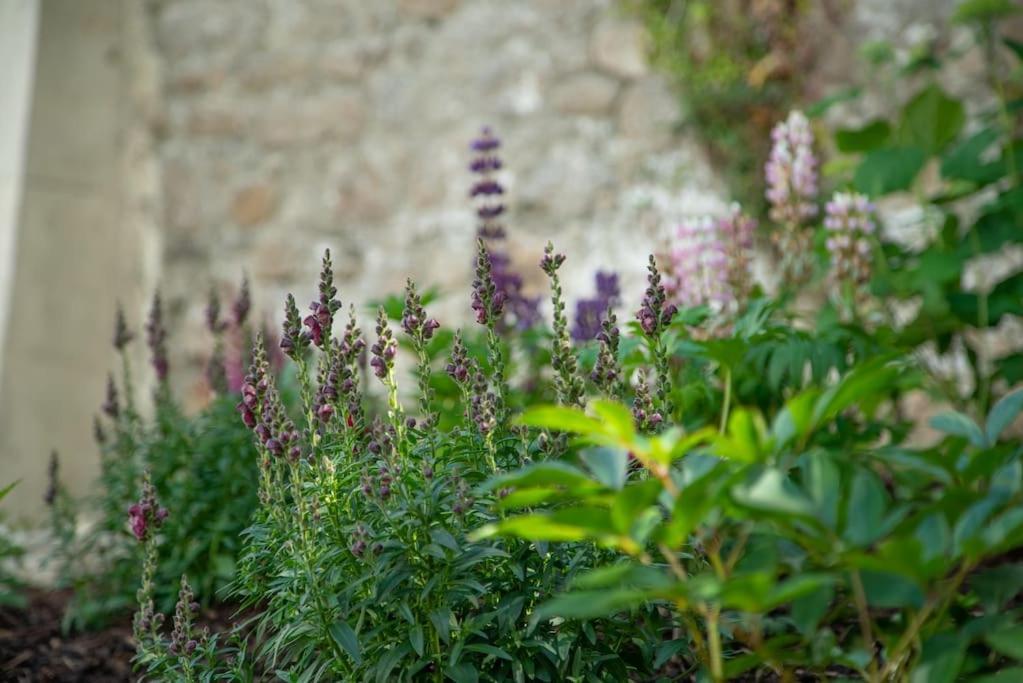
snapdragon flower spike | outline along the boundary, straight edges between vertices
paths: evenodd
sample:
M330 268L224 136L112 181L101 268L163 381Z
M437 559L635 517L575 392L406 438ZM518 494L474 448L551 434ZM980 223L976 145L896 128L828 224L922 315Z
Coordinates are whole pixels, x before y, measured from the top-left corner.
M555 386L559 403L570 405L582 405L584 391L583 383L578 373L578 364L572 348L565 312L565 306L562 290L557 272L565 261L565 255L554 252L553 243L547 243L540 265L551 281L553 312L553 338L551 356L551 363L555 373Z
M194 632L194 621L198 613L200 606L195 600L193 591L187 580L186 576L182 575L173 621L173 625L168 649L171 654L179 657L184 669L191 671L191 665L190 657L200 645L199 639L204 639L201 635L197 638Z
M601 329L597 336L598 344L598 354L590 377L594 384L608 397L617 398L621 396L622 369L618 358L620 339L620 332L617 326L617 320L613 310L609 310L601 325Z
M583 342L598 338L602 328L602 322L606 316L620 301L620 288L617 274L603 271L597 271L595 278L596 295L592 298L585 298L577 301L575 320L571 333L572 339L578 342Z
M477 239L477 257L475 275L472 285L472 299L471 306L475 313L477 323L494 329L503 316L505 297L504 293L497 290L492 276L491 263L491 258L482 239Z
M131 530L138 541L145 542L161 525L168 516L168 509L158 506L153 488L147 476L144 480L141 499L130 507L128 511Z
M241 328L246 322L251 309L251 297L249 280L247 275L243 275L242 283L238 295L232 305L232 312L235 326Z
M801 111L792 111L786 120L776 125L772 132L772 148L765 169L767 187L766 196L771 208L769 214L771 219L779 223L797 226L816 216L818 211L816 200L818 189L817 161L813 151L813 135L807 118Z
M503 165L497 153L501 143L489 127L483 127L479 137L472 142L471 148L475 155L470 165L470 169L477 177L470 191L470 197L475 200L480 200L476 210L479 221L477 231L479 237L485 239L500 239L504 237L504 229L497 219L506 211L501 199L504 193L503 185L493 176Z
M118 393L116 384L114 379L113 374L108 374L108 379L106 387L106 397L104 402L101 407L102 411L112 420L116 420L120 414L120 406Z
M116 350L120 352L134 339L134 334L128 328L123 308L118 302L115 317L115 328L113 338L113 345Z
M342 341L336 343L336 349L334 355L340 380L339 387L343 403L347 409L346 426L350 429L361 429L363 417L362 412L362 399L359 384L359 367L360 359L365 350L366 345L357 323L354 306L349 308L349 318Z
M872 217L875 207L866 196L857 193L837 192L827 204L824 225L827 232L826 246L831 258L831 277L834 284L849 283L859 286L865 284L869 280L871 271L871 237L876 231L876 225Z
M446 371L455 383L462 387L468 387L470 379L474 374L474 360L469 357L467 350L462 339L461 329L455 332L450 359L450 361L446 367Z
M406 284L406 294L403 314L401 323L404 331L414 342L423 343L430 340L440 325L436 319L428 317L413 281L409 279Z
M151 356L151 362L157 378L160 383L166 382L169 369L169 365L166 344L166 330L163 318L162 302L159 292L155 292L146 326L147 342Z
M98 416L93 418L93 431L94 439L101 448L107 443L107 435Z
M281 350L289 357L297 361L301 359L310 342L309 336L302 328L302 321L293 295L289 293L286 298L285 309L285 319L280 346Z
M208 294L207 305L205 311L205 319L207 330L212 334L216 336L223 332L228 324L220 319L221 307L219 297L215 288L211 287Z
M263 400L269 385L268 375L269 371L269 364L266 357L265 346L262 335L258 335L254 346L253 357L250 368L243 381L241 388L241 399L236 408L241 416L244 424L250 429L256 429L258 421L256 416L261 413Z
M475 371L472 383L470 409L471 417L481 436L485 438L497 427L497 413L498 399L495 393L491 391L485 375L477 365L474 369Z
M648 285L641 306L636 315L642 329L647 336L653 338L658 337L668 326L677 311L677 307L667 301L667 295L654 256L650 255L648 265Z
M52 507L56 501L59 485L58 472L59 474L59 457L56 450L52 450L47 473L48 475L48 483L44 498L46 505Z
M377 321L375 330L378 338L370 350L372 357L370 364L375 375L381 379L386 379L393 370L395 358L397 354L397 343L389 327L385 309L381 306L378 311Z
M637 429L644 432L651 432L656 431L663 421L663 417L657 409L652 396L645 370L640 370L636 387L635 396L632 412Z
M325 253L323 259L319 287L319 298L311 303L310 308L313 313L304 319L304 323L309 329L309 335L312 341L317 347L324 349L329 347L332 331L333 317L342 304L336 298L337 290L333 283L333 271L329 248Z

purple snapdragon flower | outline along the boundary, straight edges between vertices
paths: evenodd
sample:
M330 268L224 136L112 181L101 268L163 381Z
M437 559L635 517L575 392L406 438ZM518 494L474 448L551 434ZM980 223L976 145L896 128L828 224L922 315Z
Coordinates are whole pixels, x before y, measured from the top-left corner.
M143 490L141 499L130 507L128 511L131 530L138 541L146 541L153 532L160 527L169 514L166 508L160 507L157 503L153 487L147 478L143 483Z
M154 295L146 327L147 342L151 356L151 362L158 380L161 384L167 380L169 365L166 344L167 333L163 318L162 300L160 295L158 291Z
M571 331L572 339L577 342L583 342L595 339L600 335L603 322L611 310L620 303L620 288L618 274L611 272L597 271L595 275L595 283L596 293L594 297L577 300L575 322Z

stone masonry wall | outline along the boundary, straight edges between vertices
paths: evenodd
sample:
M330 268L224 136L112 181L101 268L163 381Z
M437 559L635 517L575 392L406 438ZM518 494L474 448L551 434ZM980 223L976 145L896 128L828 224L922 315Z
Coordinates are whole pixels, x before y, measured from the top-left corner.
M445 293L436 308L443 323L469 320L468 292L475 226L468 198L468 143L483 125L492 125L504 141L505 179L510 191L509 243L531 290L547 291L537 263L548 238L568 253L567 288L572 298L589 294L597 267L619 270L629 304L640 297L645 257L657 245L663 222L650 219L650 211L703 211L720 206L716 183L693 141L678 135L679 98L647 64L647 35L610 0L220 0L166 0L149 4L154 44L162 70L162 114L154 121L163 180L164 292L183 327L172 331L189 362L199 360L209 343L201 330L204 294L210 283L229 293L246 270L254 281L257 304L277 322L285 292L294 291L301 305L312 298L323 247L332 248L342 299L359 305L402 288L406 275Z

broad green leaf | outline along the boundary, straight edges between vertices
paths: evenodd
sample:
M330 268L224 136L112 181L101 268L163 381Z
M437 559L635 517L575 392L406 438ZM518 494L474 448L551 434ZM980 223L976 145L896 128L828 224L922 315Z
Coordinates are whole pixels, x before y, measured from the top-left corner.
M422 626L416 624L409 632L409 640L412 647L418 656L423 656L424 650L424 632Z
M970 586L980 599L981 603L987 611L994 611L999 609L1007 602L1023 591L1023 563L1001 565L980 571L969 578Z
M478 683L479 679L479 675L476 669L471 663L465 662L462 662L448 667L444 671L446 676L456 683Z
M727 434L718 436L714 443L713 452L721 457L746 463L753 463L760 462L768 455L766 442L767 438L765 423L760 413L742 408L736 408L729 417Z
M517 422L523 425L585 435L597 434L602 432L602 426L600 421L587 415L580 409L561 406L546 405L529 408L518 417Z
M569 490L590 491L602 489L600 484L592 479L580 469L569 464L557 461L545 461L527 466L515 472L491 478L482 488L486 490L492 490L505 488L552 487L563 487Z
M960 23L966 23L976 21L984 22L1003 18L1019 12L1022 8L1012 0L962 0L952 15L952 21Z
M470 539L477 540L498 535L513 536L535 541L577 541L587 539L602 540L617 536L608 509L593 507L575 507L544 514L539 513L508 518L485 526L473 532Z
M813 415L815 403L820 393L818 389L812 388L801 392L786 402L783 408L776 416L772 425L771 434L777 448L782 448L790 443L794 439L803 438L809 434L813 426Z
M1008 549L1017 545L1023 535L1023 507L1016 507L993 519L985 526L983 538L986 549L998 549L1003 548Z
M1023 661L1023 625L1018 625L1013 627L1001 630L988 634L985 640L990 647L1004 656L1012 658L1018 661Z
M1004 174L1005 164L988 160L987 153L999 140L1000 132L993 128L985 128L950 149L943 157L941 167L942 177L949 179L960 179L983 185L996 181Z
M856 190L872 197L877 197L894 192L908 190L923 167L926 160L926 153L917 147L894 147L874 150L867 154L855 172L853 183Z
M832 420L852 405L859 405L867 412L884 397L895 386L903 372L899 366L891 362L890 358L881 357L864 363L848 373L834 386L823 392L818 399L814 411L814 424L818 427Z
M817 625L826 613L834 596L834 587L831 582L817 587L811 591L794 599L792 603L790 616L797 629L805 636L810 636L815 633Z
M984 434L974 421L964 414L953 411L948 411L932 417L930 421L931 427L942 432L967 439L971 444L979 448L987 447L987 440Z
M904 107L897 137L904 146L918 148L929 154L936 154L957 137L965 121L965 110L961 102L949 96L936 85L930 85L913 97Z
M583 450L580 454L580 458L597 479L606 486L614 490L620 490L625 484L627 475L628 455L625 451L617 448L603 447L593 447Z
M650 478L626 487L617 494L611 509L611 518L615 528L619 533L633 537L637 542L641 543L646 539L638 538L638 523L642 522L648 509L655 505L663 489L660 479ZM661 518L659 512L656 518Z
M666 572L651 566L647 566L627 561L591 570L575 578L571 584L572 590L588 590L608 588L655 588L667 590L672 585L673 581Z
M635 437L635 426L633 417L630 410L625 406L619 403L603 400L597 400L590 403L590 408L598 419L602 422L604 431L617 437L624 442L632 442Z
M533 615L531 621L536 623L556 617L571 619L590 619L607 615L641 605L657 597L658 593L641 589L618 589L614 590L577 591L562 594L539 606Z
M912 607L917 608L922 607L924 600L924 595L916 584L900 575L888 572L866 570L861 572L861 577L868 602L871 606L883 609Z
M938 634L924 641L920 658L910 675L909 683L952 683L957 679L964 660L966 647L969 644L955 634Z
M996 673L971 678L969 683L1018 683L1023 680L1023 667L1011 667L1002 669Z
M815 505L782 471L769 467L751 484L737 486L732 489L732 497L740 505L765 512L787 515L792 515L815 518Z
M839 150L846 153L865 152L878 148L889 141L891 134L891 127L887 121L881 120L875 120L858 129L841 129L835 132L835 142Z
M725 482L724 477L719 476L720 468L715 466L701 476L691 481L682 487L674 503L670 519L663 528L662 542L670 548L679 547L718 503L718 498Z
M361 650L358 637L352 628L344 621L336 621L329 629L330 634L336 643L343 648L357 665L361 664L362 660Z
M986 424L986 435L989 443L994 444L1002 433L1015 419L1023 409L1023 388L1010 393L1001 398L993 407L988 416Z
M804 458L804 485L817 510L821 522L831 529L836 527L838 520L838 510L841 499L841 482L839 469L831 455L825 452L808 452Z
M935 558L942 557L948 552L951 539L951 531L945 516L939 513L932 513L924 518L917 527L914 533L915 538L919 541L922 552L922 559L925 563Z
M855 547L863 547L872 543L878 538L887 505L887 494L883 485L874 473L860 468L856 473L853 479L845 515L846 525L843 538Z
M989 497L976 502L960 515L954 527L953 534L953 552L956 558L965 555L975 558L983 549L981 538L985 530L985 524L1001 501L993 497Z

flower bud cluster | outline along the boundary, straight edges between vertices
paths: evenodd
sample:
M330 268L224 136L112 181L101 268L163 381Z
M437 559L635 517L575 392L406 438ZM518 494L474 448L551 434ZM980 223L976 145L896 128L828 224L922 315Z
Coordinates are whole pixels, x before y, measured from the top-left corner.
M669 325L678 308L673 304L668 303L666 291L661 279L654 256L650 255L648 266L648 285L645 291L641 306L636 315L641 327L646 335L650 337L658 337Z
M383 379L389 377L393 370L398 348L397 342L393 335L388 323L386 312L382 306L378 310L377 322L375 330L377 338L370 350L372 357L370 364L376 377Z
M657 430L664 420L662 414L656 409L648 382L646 372L642 370L639 373L632 412L637 429L646 432L653 432Z
M875 207L866 196L856 193L837 192L827 204L824 223L827 234L826 246L831 258L831 277L835 283L850 283L860 286L869 280L871 271L871 237L876 231L876 225L872 217Z
M620 338L620 331L616 324L617 320L613 310L609 310L601 325L600 331L597 335L598 345L598 354L590 375L591 380L606 396L616 398L621 396L622 369L618 358Z
M162 302L159 292L154 295L146 327L147 341L151 356L151 362L157 378L160 383L166 382L169 370L168 355L166 345L166 330L163 317Z
M113 375L109 373L106 388L106 397L104 402L101 406L102 412L114 421L120 416L120 402L117 387Z
M471 306L475 313L477 323L492 328L497 326L503 315L506 296L504 292L497 290L492 274L492 266L491 257L481 238L477 242L477 255L475 275L472 285L472 295Z
M416 343L421 345L430 340L436 330L440 327L440 323L435 319L428 316L422 303L422 299L417 292L414 282L410 279L406 282L406 294L403 314L401 322L403 331Z
M334 314L340 309L341 303L336 297L337 290L333 283L333 272L329 248L325 253L323 258L319 286L319 298L310 304L311 314L302 321L309 329L308 336L316 346L322 349L328 348L331 338Z
M134 338L134 334L128 328L125 317L123 307L118 303L116 311L115 322L115 329L113 337L113 345L117 351L122 352L125 348Z
M175 607L175 612L168 650L173 656L188 657L192 655L200 645L200 640L205 640L205 634L198 635L194 633L194 621L201 606L195 601L193 591L183 574L181 581L178 600Z
M285 319L280 346L281 350L289 357L296 361L302 359L305 349L309 346L310 340L309 334L303 328L300 314L293 295L288 293L285 304Z
M132 532L138 541L145 542L162 524L169 514L166 508L160 507L157 503L153 487L147 478L143 483L142 498L131 506L128 511L130 525Z
M469 486L463 478L455 476L453 481L455 488L455 493L454 500L452 504L452 512L459 516L462 516L472 509L475 503L475 499L471 494Z

